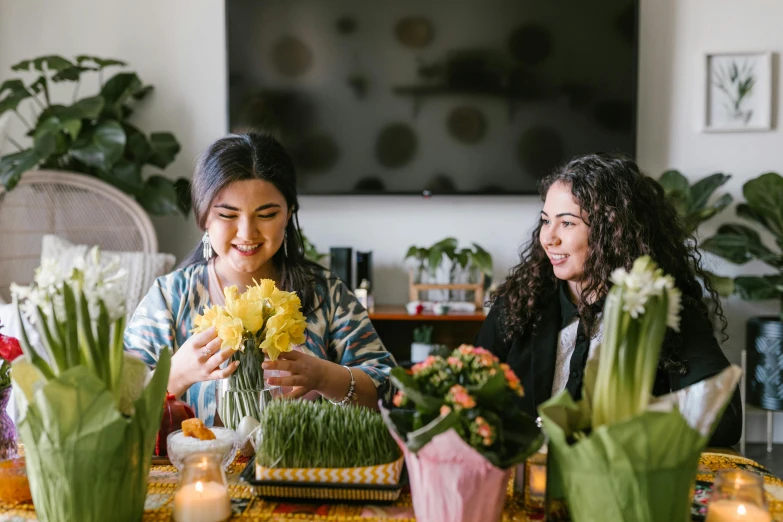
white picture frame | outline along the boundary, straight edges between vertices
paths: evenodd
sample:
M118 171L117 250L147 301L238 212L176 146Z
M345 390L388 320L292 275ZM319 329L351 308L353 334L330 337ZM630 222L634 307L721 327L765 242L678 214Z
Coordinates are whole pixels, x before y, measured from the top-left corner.
M705 54L705 109L703 127L704 132L727 132L768 131L772 129L772 52L715 52Z

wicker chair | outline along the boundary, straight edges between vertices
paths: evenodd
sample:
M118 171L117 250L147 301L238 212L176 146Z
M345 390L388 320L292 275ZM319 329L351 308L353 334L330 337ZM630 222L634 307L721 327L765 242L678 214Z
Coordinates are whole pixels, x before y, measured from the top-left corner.
M134 266L129 276L128 300L129 314L133 311L154 281L153 259L157 251L157 240L151 220L139 204L127 195L99 179L84 175L57 171L32 171L24 174L18 185L8 193L0 186L0 298L10 301L10 283L28 284L32 281L35 269L39 266L44 234L54 234L75 244L98 245L104 251L137 252L150 255L139 256L141 266Z

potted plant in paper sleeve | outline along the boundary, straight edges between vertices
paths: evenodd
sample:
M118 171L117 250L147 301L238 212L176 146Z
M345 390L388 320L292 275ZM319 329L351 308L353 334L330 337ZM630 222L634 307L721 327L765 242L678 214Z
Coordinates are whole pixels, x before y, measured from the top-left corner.
M141 521L147 490L147 480L156 434L159 428L170 365L170 354L165 349L149 382L146 364L123 351L124 308L126 275L114 261L103 265L96 247L71 272L61 273L55 259L44 259L30 287L12 287L19 315L25 314L40 336L40 354L30 343L30 337L23 326L20 341L24 355L13 361L11 374L18 410L18 431L25 446L26 468L38 520L53 522L72 521Z
M622 521L631 522L685 522L690 520L691 487L696 475L698 459L734 390L741 371L736 367L730 367L713 377L663 397L653 398L652 392L662 344L667 327L679 329L680 295L671 277L665 275L647 255L636 260L630 273L618 268L612 275L612 287L605 302L602 320L603 340L586 367L583 398L576 404L568 391L562 392L538 407L548 439L547 489L551 520L558 520L552 499L565 498L571 518L576 522Z
M391 380L398 390L393 401L396 408L391 410L381 409L386 423L405 455L417 520L435 522L480 520L490 522L500 520L512 467L536 451L543 444L543 435L532 419L515 406L515 399L523 394L519 380L510 368L485 349L462 345L446 357L431 356L408 371L400 367L392 369Z

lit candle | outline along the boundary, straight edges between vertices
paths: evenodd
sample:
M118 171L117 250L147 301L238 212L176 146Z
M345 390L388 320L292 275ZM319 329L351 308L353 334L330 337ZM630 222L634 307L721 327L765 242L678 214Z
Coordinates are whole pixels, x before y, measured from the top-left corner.
M194 483L183 485L175 496L175 503L173 515L176 522L221 522L228 519L232 513L227 487L214 481L204 482L199 481Z
M768 511L763 508L751 503L743 502L739 500L731 500L722 499L713 501L708 504L708 513L705 522L771 522L772 518Z
M546 466L538 464L530 464L528 469L529 473L529 485L530 495L534 497L544 497L546 490Z

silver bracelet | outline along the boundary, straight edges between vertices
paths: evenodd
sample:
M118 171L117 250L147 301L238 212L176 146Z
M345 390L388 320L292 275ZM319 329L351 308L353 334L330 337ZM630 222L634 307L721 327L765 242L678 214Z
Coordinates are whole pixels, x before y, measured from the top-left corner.
M341 401L336 401L329 399L331 403L340 406L344 406L348 405L351 401L355 401L357 398L355 391L355 382L351 368L347 366L343 366L349 371L351 381L349 387L348 391L345 397Z

